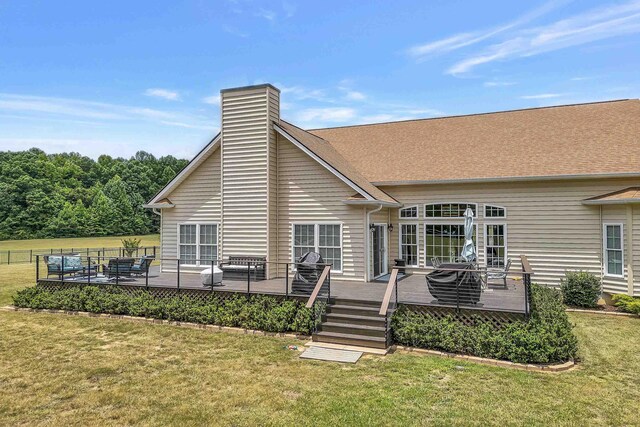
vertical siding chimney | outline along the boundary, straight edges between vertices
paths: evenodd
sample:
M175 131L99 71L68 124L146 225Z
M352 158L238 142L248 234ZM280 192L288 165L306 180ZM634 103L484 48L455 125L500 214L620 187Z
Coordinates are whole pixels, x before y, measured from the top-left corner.
M275 212L277 187L276 182L276 137L272 122L279 120L280 90L269 84L228 89L221 91L222 140L221 144L222 166L221 176L222 190L222 219L221 223L222 257L226 258L232 255L249 255L266 256L269 261L276 261L276 216Z

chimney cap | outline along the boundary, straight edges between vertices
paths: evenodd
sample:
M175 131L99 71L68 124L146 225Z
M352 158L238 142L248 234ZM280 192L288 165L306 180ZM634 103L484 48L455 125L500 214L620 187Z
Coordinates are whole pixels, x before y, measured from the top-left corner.
M221 94L238 91L242 91L255 89L270 88L280 93L280 91L281 90L269 83L263 83L265 84L252 85L232 88L222 89L220 92Z

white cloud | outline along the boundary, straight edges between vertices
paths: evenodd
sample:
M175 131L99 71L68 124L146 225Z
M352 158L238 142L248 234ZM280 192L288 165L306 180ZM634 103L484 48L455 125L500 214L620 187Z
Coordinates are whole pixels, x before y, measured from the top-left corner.
M487 81L483 83L484 88L485 87L502 87L511 86L516 84L515 82L507 81L497 81L493 80L495 81Z
M519 97L522 99L544 99L557 98L563 96L563 94L555 93L542 93L544 94L527 95Z
M229 25L223 25L222 30L232 35L243 38L247 38L251 35L247 32L239 29L233 26Z
M180 99L180 96L178 92L160 88L151 88L146 90L144 94L147 96L156 97L162 98L167 100L176 101Z
M361 101L366 99L366 95L365 95L361 92L353 90L350 90L346 92L345 97L346 99L354 101Z
M207 97L203 98L202 101L204 103L216 106L220 106L221 101L220 100L220 95L218 94L219 95L214 95Z
M444 53L449 52L469 46L491 38L505 32L527 23L547 13L558 6L560 2L548 2L542 6L520 17L509 23L486 30L482 31L465 32L456 34L443 39L410 47L406 52L410 56L418 60L423 60L431 56Z
M325 94L325 91L321 89L312 89L306 88L302 86L288 86L277 84L275 85L280 88L282 94L285 94L293 97L294 99L301 100L329 101Z
M499 60L507 60L522 57L527 57L608 38L640 32L640 0L635 0L622 4L617 4L596 8L569 18L560 20L548 25L522 29L508 35L505 40L493 44L481 50L456 63L447 70L447 74L460 75L469 72L477 66Z
M325 108L311 108L299 111L297 117L300 122L333 122L342 123L354 119L356 116L356 110L351 108L341 107L329 107Z
M274 21L277 17L277 16L276 12L267 9L259 8L255 13L256 15L269 21Z

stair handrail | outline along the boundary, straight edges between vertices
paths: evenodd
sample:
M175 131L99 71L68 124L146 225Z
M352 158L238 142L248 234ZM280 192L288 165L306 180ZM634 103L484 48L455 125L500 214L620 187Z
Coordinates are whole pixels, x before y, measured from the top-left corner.
M323 270L319 279L318 280L310 297L306 304L306 308L312 308L314 303L317 298L324 283L328 276L331 269L331 265L326 265Z
M379 313L381 315L386 316L394 289L396 287L396 304L397 302L397 277L399 272L399 268L393 268L388 282L382 303Z

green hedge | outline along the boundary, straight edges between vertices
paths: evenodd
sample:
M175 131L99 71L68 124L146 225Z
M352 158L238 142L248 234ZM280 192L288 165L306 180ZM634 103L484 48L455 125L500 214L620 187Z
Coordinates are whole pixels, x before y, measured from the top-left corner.
M565 304L570 306L592 308L597 306L597 302L601 294L601 286L600 279L592 273L581 271L565 272L565 277L561 281L561 290Z
M612 296L613 303L617 307L622 311L628 313L636 314L640 315L640 298L622 294L617 294Z
M237 327L270 332L295 332L305 334L311 334L314 320L311 309L306 308L302 302L295 300L279 300L273 297L253 295L236 295L226 298L222 298L213 292L205 301L188 295L172 297L158 297L142 289L131 294L126 293L119 287L74 286L57 290L46 290L41 287L32 287L19 291L14 297L14 305L18 307L40 309L51 309L138 316L176 321Z
M520 363L556 363L575 359L577 352L577 340L572 331L572 327L565 312L560 294L556 290L532 284L532 297L531 316L529 322L517 321L498 329L490 323L479 319L474 326L468 326L452 317L438 319L428 314L410 311L406 306L401 306L394 314L392 320L393 335L396 342L408 346L425 348L490 358L502 359Z

